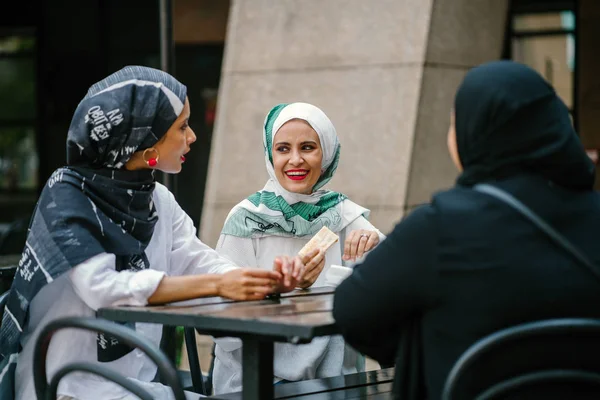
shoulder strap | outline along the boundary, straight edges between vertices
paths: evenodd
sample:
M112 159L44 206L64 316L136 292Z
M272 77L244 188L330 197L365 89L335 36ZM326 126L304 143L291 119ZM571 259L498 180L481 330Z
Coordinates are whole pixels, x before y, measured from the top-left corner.
M473 187L474 190L492 196L510 206L529 220L550 238L554 242L571 255L582 265L592 272L599 281L600 279L600 273L595 265L567 239L553 228L524 204L507 192L494 186L487 184L478 184Z

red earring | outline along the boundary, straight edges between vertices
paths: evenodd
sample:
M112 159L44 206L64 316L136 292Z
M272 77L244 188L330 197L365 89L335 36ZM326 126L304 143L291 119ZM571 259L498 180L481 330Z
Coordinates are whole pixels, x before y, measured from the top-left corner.
M143 154L143 158L146 163L149 167L154 167L157 165L159 158L159 154L157 150L155 148L151 147L144 150ZM149 152L155 152L157 156L146 159L146 154Z

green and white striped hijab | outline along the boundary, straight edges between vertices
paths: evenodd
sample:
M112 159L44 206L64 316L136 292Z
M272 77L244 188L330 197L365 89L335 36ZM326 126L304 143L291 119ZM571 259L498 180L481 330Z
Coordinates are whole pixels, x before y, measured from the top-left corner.
M368 217L369 211L348 200L346 196L341 193L320 189L330 181L337 168L340 155L340 145L334 126L322 110L313 105L305 103L278 104L268 114L263 125L263 140L266 166L270 179L262 190L253 194L233 208L226 219L222 234L240 237L257 237L272 236L299 237L315 235L324 225L335 232L339 232L360 216ZM322 174L310 195L289 192L280 185L274 173L272 157L272 143L277 132L284 124L293 119L301 119L310 124L319 137L323 153Z

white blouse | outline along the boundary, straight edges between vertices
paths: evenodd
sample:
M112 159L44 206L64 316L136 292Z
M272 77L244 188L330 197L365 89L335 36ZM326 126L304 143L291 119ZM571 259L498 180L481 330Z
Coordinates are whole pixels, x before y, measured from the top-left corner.
M40 329L52 320L69 316L81 316L94 317L98 308L114 305L145 305L165 275L224 273L237 267L198 239L191 219L181 208L166 187L157 183L153 195L153 199L159 218L150 242L145 252L153 268L136 272L115 270L115 258L113 254L102 253L82 263L43 288L32 301L29 311L29 318L21 339L22 351L17 362L16 379L16 400L30 400L36 398L33 381L32 360L35 341ZM77 330L62 330L55 334L48 349L47 372L50 378L57 369L70 362L79 361L97 362L96 333ZM120 400L137 398L119 386L92 375L80 373L72 373L63 378L58 389L59 395L69 396L81 400ZM155 377L157 368L153 362L139 350L135 349L118 360L103 364L130 378L153 394L156 399L173 399L172 390L159 383L149 382ZM136 331L159 346L162 333L162 325L136 323Z
M346 346L341 336L315 338L310 344L294 345L286 343L275 343L274 366L275 381L284 380L294 381L334 376L358 372L364 369L364 358L360 357L354 350ZM257 266L266 269L272 269L274 259L281 254L294 255L312 238L295 238L272 236L257 238L242 238L222 234L216 248L218 252L238 265ZM214 340L217 344L215 351L216 356L213 377L213 385L216 395L242 390L241 367L241 340L233 338L222 338ZM386 237L361 216L340 232L335 232L341 237L326 253L325 267L312 287L331 286L326 277L328 269L333 265L350 266L355 263L346 263L342 258L345 238L353 230L362 229L376 231L382 241Z

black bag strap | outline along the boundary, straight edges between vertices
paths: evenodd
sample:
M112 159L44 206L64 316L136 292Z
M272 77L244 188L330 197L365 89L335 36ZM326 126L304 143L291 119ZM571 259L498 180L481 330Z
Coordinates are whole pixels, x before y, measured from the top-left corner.
M497 187L487 184L477 184L472 188L477 191L492 196L510 206L529 220L543 232L560 247L574 257L582 265L592 272L596 278L600 281L600 272L596 266L565 237L558 232L525 205L509 193Z

